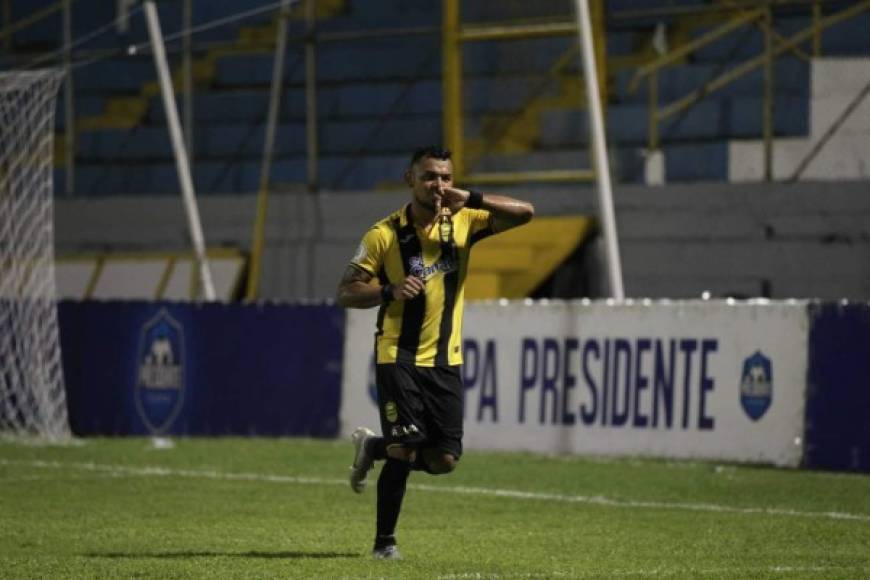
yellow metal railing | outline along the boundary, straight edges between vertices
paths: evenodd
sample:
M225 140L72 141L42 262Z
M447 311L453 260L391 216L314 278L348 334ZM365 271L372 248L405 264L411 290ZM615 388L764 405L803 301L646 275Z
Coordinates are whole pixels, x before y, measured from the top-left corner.
M758 68L764 67L763 130L765 179L770 180L772 175L773 107L773 74L772 67L774 59L788 51L794 52L802 42L812 41L814 55L820 53L820 37L822 31L851 18L870 8L870 0L865 0L822 18L820 2L814 2L811 7L813 18L810 26L784 39L772 29L772 9L774 5L782 5L788 2L767 2L763 7L742 11L723 24L675 50L652 61L639 68L633 77L629 87L631 91L636 91L645 77L648 84L649 113L648 118L648 149L655 152L660 146L659 126L661 122L690 108L703 99ZM687 94L663 106L659 105L658 76L662 70L680 63L689 55L699 49L715 42L750 23L762 27L765 39L763 53L735 66Z
M462 99L462 44L469 42L542 38L558 36L575 36L579 33L575 22L555 22L497 23L462 26L459 0L445 0L443 6L443 131L446 146L453 151L454 178L457 182L469 184L507 184L525 182L560 182L593 181L595 177L594 169L571 169L486 173L481 172L471 173L467 170ZM605 38L603 23L603 0L591 0L591 10L593 22L596 65L600 79L606 79L606 61ZM606 82L601 82L602 102L606 101Z

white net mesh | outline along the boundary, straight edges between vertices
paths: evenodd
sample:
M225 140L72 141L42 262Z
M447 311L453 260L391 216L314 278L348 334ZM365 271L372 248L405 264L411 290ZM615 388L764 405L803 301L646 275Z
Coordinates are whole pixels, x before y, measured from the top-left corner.
M56 302L53 238L53 134L55 99L62 76L58 71L0 72L0 434L44 437L51 440L70 437L61 361Z

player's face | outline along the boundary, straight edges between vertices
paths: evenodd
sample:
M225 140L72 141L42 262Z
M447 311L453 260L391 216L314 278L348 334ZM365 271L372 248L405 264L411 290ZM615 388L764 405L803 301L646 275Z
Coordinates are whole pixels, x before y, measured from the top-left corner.
M418 204L435 213L440 210L441 196L441 191L445 188L453 186L453 168L451 160L442 160L429 157L424 157L416 162L408 171L406 177L414 197Z

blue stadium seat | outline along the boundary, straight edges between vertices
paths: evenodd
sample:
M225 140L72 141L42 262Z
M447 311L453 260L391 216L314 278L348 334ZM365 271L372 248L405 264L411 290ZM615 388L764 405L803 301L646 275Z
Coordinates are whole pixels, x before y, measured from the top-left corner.
M357 151L364 151L376 154L384 152L406 152L424 143L441 143L442 124L440 116L435 117L401 118L394 119L332 122L323 123L320 134L321 151L325 154L342 153L353 153Z
M821 46L822 54L828 56L865 55L870 54L870 44L867 40L867 32L870 28L870 14L866 11L851 19L843 22L823 32Z
M483 156L468 169L474 173L539 171L590 168L591 164L588 151L584 149L562 149L558 150L548 150L514 154L487 154Z
M607 36L607 54L610 56L619 56L632 54L636 48L636 32L632 30L609 29Z
M433 78L441 74L441 53L440 38L430 37L422 37L409 44L405 39L387 38L371 41L352 43L333 43L322 46L318 52L318 79L322 81L366 81L379 80Z
M168 131L164 125L158 127L138 127L131 129L107 129L84 132L80 134L77 143L77 156L87 162L107 162L119 160L132 161L172 160L172 151Z
M198 128L194 133L195 154L199 159L220 158L248 158L261 154L264 141L264 126L261 122L254 124L212 125Z
M463 73L470 76L488 76L529 73L540 74L545 72L567 51L572 49L577 43L575 38L560 37L502 42L489 41L469 43L463 46Z
M375 2L349 2L350 10L349 16L362 27L373 28L407 27L416 26L439 26L441 22L441 9L440 2L433 2L429 0L379 0Z
M710 64L691 64L664 69L659 75L659 102L665 104L687 95L727 70L720 65ZM774 73L776 92L780 94L807 95L809 90L809 68L807 63L793 58L785 58L775 62ZM762 94L763 88L763 70L759 68L712 94L708 99L713 99L739 95L754 96ZM633 102L644 103L648 102L646 81L642 82L636 93L630 93L628 89L634 71L624 71L615 75L615 88L616 98L621 102Z
M77 117L97 115L103 112L105 105L105 99L99 96L93 95L85 95L83 96L75 96L74 101L75 113ZM63 131L66 126L66 108L62 93L57 100L55 112L55 129Z
M562 147L576 147L588 143L589 130L588 117L586 111L555 109L543 112L540 121L541 125L540 144L545 148Z
M323 187L368 188L399 179L409 150L421 143L442 140L441 34L427 34L319 44L317 103L319 121L320 175ZM236 54L220 57L212 86L196 88L195 105L194 179L199 193L254 192L258 185L273 59L269 50L258 54ZM538 96L554 96L560 89L547 72L564 53L576 50L576 37L476 42L463 44L465 134L470 138L479 137L484 123L513 115ZM727 179L727 140L761 137L763 74L760 68L659 126L669 181ZM121 191L137 193L178 193L178 186L160 95L151 98L144 126L131 130L81 131L76 150L83 169L77 175L77 194L109 195ZM301 40L306 24L295 16L291 23L272 181L299 184L306 182L304 62ZM523 155L485 157L475 171L572 168L585 162L589 135L586 111L549 109L541 114L538 150ZM643 180L648 108L645 84L636 95L626 91L631 72L616 73L606 119L613 172L617 181L634 182ZM742 60L760 55L762 35L753 25L697 52L687 63L662 72L659 81L660 105L674 102ZM102 114L110 96L139 94L144 83L157 79L150 54L111 58L75 71L77 116ZM441 4L430 0L380 0L376 2L348 2L344 14L318 21L319 32L441 26ZM775 135L784 137L808 134L810 65L789 55L775 64ZM573 19L573 7L563 0L538 0L528 3L463 3L463 22L492 22L523 15ZM679 18L642 18L609 22L608 53L612 58L635 55L649 39L655 24ZM867 53L866 31L870 25L869 13L822 34L825 55ZM148 40L142 10L136 7L126 34L111 27L82 48L118 48ZM268 0L194 2L194 24L201 24L273 2ZM60 13L15 36L15 44L40 51L59 44ZM235 41L244 26L261 26L275 20L274 9L256 16L196 35L193 42ZM104 2L74 14L75 35L80 37L115 18L115 2ZM782 35L790 35L809 24L809 7L776 15L775 26ZM169 36L181 27L181 3L159 3L161 26ZM55 0L12 0L13 14L27 14ZM642 8L703 5L706 0L657 0ZM605 5L609 14L641 8L633 0L611 0ZM62 132L67 120L59 98L55 127ZM580 61L575 55L566 72L576 71ZM173 65L178 65L177 54L169 54ZM56 187L62 186L60 168Z
M113 93L138 93L144 83L156 80L157 76L153 60L150 56L137 56L105 60L96 62L85 67L79 68L74 71L74 81L77 92L99 92L104 95L109 95Z
M660 138L664 141L677 141L724 138L722 122L722 108L720 103L706 101L697 104L686 113L670 118L659 125ZM543 113L541 121L541 144L549 147L586 145L589 141L589 124L587 111L569 110L553 110ZM609 139L620 145L645 145L647 141L648 119L647 107L635 104L608 106L606 128Z
M763 131L763 99L759 97L736 97L725 102L724 112L725 134L729 138L761 138ZM774 135L779 136L806 136L809 132L809 100L803 97L797 97L785 95L776 97L774 101Z
M273 56L265 54L246 54L223 57L217 62L216 85L223 88L262 86L270 85L272 76ZM285 82L300 84L304 81L304 58L301 50L291 49L287 53L283 78Z
M117 164L79 164L76 168L76 195L102 196L124 194L162 194L177 193L179 189L177 172L173 163L158 163L154 164L121 165Z
M511 20L543 18L558 18L570 20L574 18L574 8L572 3L561 0L537 0L533 2L466 2L462 7L462 22L467 23L487 23Z
M235 160L197 163L194 168L194 178L197 192L206 194L245 193L257 192L259 185L260 162L242 162Z
M588 148L567 148L554 150L544 150L518 154L487 154L469 168L472 173L533 171L592 169ZM644 163L641 149L634 147L613 147L610 152L611 174L618 182L640 182L643 178Z
M764 41L763 34L760 29L752 25L747 25L736 30L717 41L701 48L693 53L692 59L700 64L705 63L734 63L761 55L764 49ZM693 37L699 37L717 27L697 27L693 32Z
M401 155L383 156L369 156L357 158L349 157L324 157L320 161L318 170L324 187L335 189L369 189L377 187L380 182L400 182L408 160L407 152Z
M56 13L12 35L12 45L19 49L56 50L62 46L62 18L60 13ZM17 11L13 9L13 21L17 21L32 13L33 9L29 7L25 10Z
M483 77L467 79L463 84L464 92L463 108L466 113L488 113L504 111L516 111L521 109L534 98L558 95L558 86L553 80L547 77L524 77Z
M442 89L440 81L420 80L411 80L404 82L345 84L331 86L318 92L318 110L320 114L329 117L376 117L391 114L405 115L410 114L437 114L441 113ZM322 103L322 97L333 95L332 102Z

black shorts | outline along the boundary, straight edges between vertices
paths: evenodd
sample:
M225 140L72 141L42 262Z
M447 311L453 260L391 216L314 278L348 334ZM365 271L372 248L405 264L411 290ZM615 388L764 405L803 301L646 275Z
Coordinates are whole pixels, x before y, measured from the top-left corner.
M376 364L376 378L381 425L387 446L398 445L413 447L433 447L452 454L458 459L462 453L463 419L463 388L459 366L421 367L405 363Z

